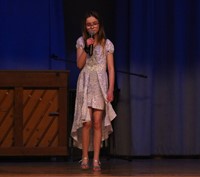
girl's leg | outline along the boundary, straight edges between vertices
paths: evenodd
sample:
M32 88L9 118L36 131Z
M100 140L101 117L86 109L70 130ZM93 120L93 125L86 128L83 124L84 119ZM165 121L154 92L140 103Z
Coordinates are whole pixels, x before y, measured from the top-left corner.
M99 110L95 109L93 112L93 119L94 135L94 149L93 166L98 168L96 169L99 170L100 170L99 161L100 152L102 136L102 123L103 113L105 113L101 110ZM95 168L94 170L96 170Z
M89 168L88 161L89 163L88 151L90 139L90 130L92 125L91 120L90 122L86 122L83 124L82 133L82 146L83 144L82 153L82 166L81 164L82 169L87 169ZM92 114L92 112L91 108L89 108L90 114Z

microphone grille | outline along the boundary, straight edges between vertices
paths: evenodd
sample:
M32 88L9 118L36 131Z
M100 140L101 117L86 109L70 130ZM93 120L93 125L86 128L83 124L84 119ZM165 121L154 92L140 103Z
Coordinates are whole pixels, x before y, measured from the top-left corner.
M92 38L95 33L93 30L89 30L88 33L89 33Z

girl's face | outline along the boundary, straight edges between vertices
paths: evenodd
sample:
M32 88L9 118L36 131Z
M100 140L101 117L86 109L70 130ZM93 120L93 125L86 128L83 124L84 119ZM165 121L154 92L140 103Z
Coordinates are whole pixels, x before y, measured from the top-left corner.
M95 17L91 16L92 17L88 17L86 20L86 28L88 32L92 35L96 34L99 30L99 22Z

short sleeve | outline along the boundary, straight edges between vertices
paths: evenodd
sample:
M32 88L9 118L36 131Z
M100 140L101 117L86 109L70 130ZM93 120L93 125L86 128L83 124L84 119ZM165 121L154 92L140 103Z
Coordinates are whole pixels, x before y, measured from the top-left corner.
M112 42L108 39L106 41L106 47L105 45L106 49L106 52L109 53L114 53L114 46Z
M85 43L84 42L83 37L79 37L76 42L76 48L84 48L85 47Z

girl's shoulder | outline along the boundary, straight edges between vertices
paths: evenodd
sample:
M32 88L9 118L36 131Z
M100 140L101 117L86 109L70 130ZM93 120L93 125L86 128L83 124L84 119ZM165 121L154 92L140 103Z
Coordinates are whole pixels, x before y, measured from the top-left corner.
M113 44L111 40L107 38L106 40L106 44Z
M77 49L78 48L80 47L84 48L85 44L84 40L82 36L81 36L77 39L76 44Z
M114 52L114 45L110 39L106 39L105 47L107 51L107 52L112 53Z

